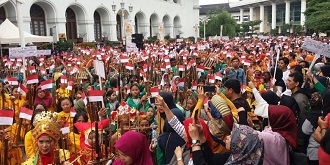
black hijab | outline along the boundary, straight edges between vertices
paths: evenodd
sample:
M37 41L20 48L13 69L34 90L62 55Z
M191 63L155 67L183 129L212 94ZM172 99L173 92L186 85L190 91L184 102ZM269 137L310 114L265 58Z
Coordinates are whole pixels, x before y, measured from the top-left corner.
M296 101L292 96L282 95L281 99L280 100L280 105L283 105L291 109L291 110L294 114L296 117L297 118L299 114L300 110L298 103Z
M162 151L163 151L165 159L165 164L168 164L171 160L174 154L174 151L177 146L182 146L185 144L185 140L180 137L169 124L166 118L165 113L161 113L160 115L164 120L165 121L164 126L163 133L159 136L158 141L159 146ZM183 123L184 119L185 119L181 110L177 108L174 102L174 99L171 93L167 92L160 92L159 95L162 96L165 102L174 115L176 116L181 123Z
M273 105L278 105L278 103L280 100L280 98L272 91L266 91L268 92L263 92L261 95L262 97L268 104Z

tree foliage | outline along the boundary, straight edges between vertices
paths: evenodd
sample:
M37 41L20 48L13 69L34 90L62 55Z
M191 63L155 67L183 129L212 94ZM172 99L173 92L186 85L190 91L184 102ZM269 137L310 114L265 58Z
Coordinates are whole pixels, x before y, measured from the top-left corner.
M305 24L307 28L313 30L317 32L323 32L330 33L330 3L329 1L319 0L308 0L307 3L307 10L306 8L305 14L307 18Z
M254 31L259 29L256 27L255 26L260 24L262 21L260 20L254 20L256 21L251 21L243 22L241 25L241 30L243 33L245 37L245 33L251 32L252 34L256 32Z
M228 36L231 38L235 36L236 36L236 28L237 24L235 19L233 19L231 15L226 11L222 10L218 10L217 12L206 15L209 20L205 25L206 26L205 30L206 34L206 36L211 36L220 35L220 26L223 25L223 29L222 32L223 36ZM203 36L204 30L204 22L201 22L200 27L200 34L202 34Z

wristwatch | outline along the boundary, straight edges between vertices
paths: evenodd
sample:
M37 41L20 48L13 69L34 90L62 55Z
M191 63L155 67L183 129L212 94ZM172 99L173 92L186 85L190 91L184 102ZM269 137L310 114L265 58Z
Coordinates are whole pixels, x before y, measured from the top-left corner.
M196 146L200 145L200 141L198 140L193 139L192 142L192 146Z

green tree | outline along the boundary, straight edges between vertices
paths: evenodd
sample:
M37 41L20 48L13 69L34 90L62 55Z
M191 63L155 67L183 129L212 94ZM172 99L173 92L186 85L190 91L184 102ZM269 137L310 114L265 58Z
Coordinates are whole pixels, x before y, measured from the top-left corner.
M256 21L251 21L243 22L241 25L241 29L243 33L244 37L246 34L247 33L251 32L252 34L256 32L254 31L259 29L254 26L261 24L260 23L263 21L259 20L254 20Z
M330 8L330 1L318 0L308 0L307 3L307 8L305 12L305 14L307 18L305 24L307 28L312 30L316 32L323 32L330 33Z
M209 36L221 35L220 34L220 29L221 25L223 25L222 34L224 36L228 36L231 38L236 36L236 28L237 24L236 22L228 12L229 11L220 10L220 9L214 13L211 13L207 15L208 21L205 25L206 27L206 37ZM204 22L201 22L200 27L200 33L202 36L203 38L204 30Z

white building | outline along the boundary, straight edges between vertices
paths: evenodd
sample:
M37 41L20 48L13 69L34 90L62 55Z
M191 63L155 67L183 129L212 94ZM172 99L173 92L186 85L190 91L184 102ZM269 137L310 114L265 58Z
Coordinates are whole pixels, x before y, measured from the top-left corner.
M242 1L233 2L222 4L206 5L201 6L200 17L204 17L207 12L211 12L215 11L219 7L229 11L229 12L238 23L241 23L247 21L260 20L262 21L259 26L259 33L263 33L270 32L271 29L278 29L281 34L281 27L285 24L299 25L304 26L306 17L305 17L304 13L306 9L306 0L240 0Z
M306 18L304 14L306 7L306 0L242 0L238 2L233 2L229 3L230 8L239 8L240 12L239 18L239 22L243 22L244 17L247 10L249 13L249 21L256 20L261 20L259 32L261 33L268 32L272 29L277 29L281 30L281 26L285 23L286 24L299 25L304 26Z
M59 36L65 36L68 40L75 41L80 36L84 38L84 41L98 41L105 37L112 41L116 41L121 39L122 31L122 17L131 21L133 25L133 33L143 34L145 38L152 36L157 36L159 23L164 22L164 35L170 35L171 38L175 38L178 35L185 37L194 36L194 26L199 23L199 0L111 0L26 0L22 5L23 26L24 30L33 34L42 36L55 34L57 41ZM16 25L17 23L17 13L15 4L16 0L10 0L4 6L0 8L0 22L2 22L7 18Z

